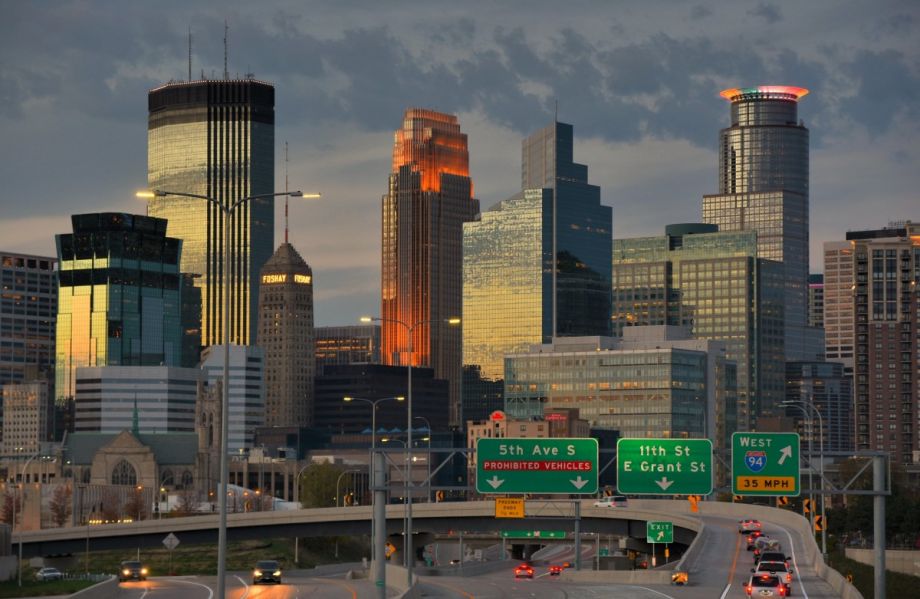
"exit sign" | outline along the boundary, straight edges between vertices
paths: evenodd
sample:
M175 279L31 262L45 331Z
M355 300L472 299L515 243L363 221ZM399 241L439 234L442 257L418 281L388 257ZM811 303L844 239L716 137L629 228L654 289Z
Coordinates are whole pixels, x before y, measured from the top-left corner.
M514 494L519 493L562 494L596 494L598 487L598 444L596 439L590 438L479 438L476 445L476 491L482 494Z
M709 495L712 490L712 442L706 439L621 438L617 445L617 486L620 493L630 495Z

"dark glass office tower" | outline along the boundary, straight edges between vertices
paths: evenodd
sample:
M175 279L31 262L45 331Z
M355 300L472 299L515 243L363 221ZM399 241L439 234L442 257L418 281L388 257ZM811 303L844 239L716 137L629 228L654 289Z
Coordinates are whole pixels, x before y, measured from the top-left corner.
M203 195L215 198L226 205L241 198L274 192L274 89L272 85L254 80L204 80L170 83L150 91L148 98L148 184L150 188ZM222 311L228 304L222 294L223 212L216 206L199 198L164 197L149 200L149 215L168 219L168 235L184 240L181 271L201 275L194 281L202 293L201 343L206 346L222 343ZM232 223L230 268L232 302L229 306L231 325L230 342L245 345L256 339L259 270L273 253L274 201L269 198L246 202L236 210Z
M808 350L807 312L809 261L809 131L797 117L798 101L808 93L807 89L785 86L762 86L758 87L724 90L720 95L730 102L731 125L720 132L719 164L719 194L703 196L702 221L719 225L720 231L757 230L758 257L783 263L785 272L785 349L787 361L813 359Z
M587 182L587 166L573 162L573 129L571 125L555 122L522 141L522 191L481 214L478 221L464 224L463 308L464 364L477 367L477 378L487 382L503 379L503 355L528 350L531 344L551 343L556 336L608 335L610 308L610 266L612 251L612 208L600 204L600 188Z
M38 378L50 379L53 373L55 345L55 320L57 309L57 275L56 258L7 252L1 252L0 257L0 348L0 385L29 382Z

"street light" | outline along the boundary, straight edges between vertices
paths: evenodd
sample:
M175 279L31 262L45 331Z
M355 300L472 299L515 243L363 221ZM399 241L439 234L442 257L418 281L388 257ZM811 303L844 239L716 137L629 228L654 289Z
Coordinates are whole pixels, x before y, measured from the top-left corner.
M223 230L224 242L222 266L224 308L223 313L223 373L221 413L219 501L218 562L218 580L217 597L224 597L226 593L227 513L227 491L229 476L229 464L227 455L229 432L229 368L230 326L229 314L230 310L230 236L231 230L230 221L236 208L251 200L272 198L280 196L307 198L318 198L322 195L318 193L306 194L300 191L259 194L228 201L224 203L215 197L205 195L156 189L136 192L137 198L148 199L171 196L200 199L207 201L223 212Z
M19 486L22 497L19 501L19 512L21 516L23 509L25 476L26 476L28 467L34 458L42 452L38 451L31 455L20 469L19 477L20 481ZM18 586L22 587L22 554L23 550L22 527L21 522L19 528L18 569ZM13 525L15 528L16 520L16 495L14 495L14 514ZM21 450L22 448L17 448Z
M370 399L347 396L342 398L344 402L349 402L357 401L370 404L372 407L372 452L376 447L376 414L377 404L384 401L393 400L400 402L404 401L406 397L402 396L386 397L374 400Z
M408 454L406 454L403 470L404 488L403 505L404 503L404 522L403 549L404 553L403 560L408 569L409 560L409 549L410 547L407 534L405 534L408 530L409 498L409 471L412 465L409 461ZM408 449L407 441L390 437L385 437L381 439L381 443L386 443L391 442L400 443L404 448Z
M430 422L425 416L415 416L414 419L420 420L424 421L429 435L421 440L427 440L427 455L426 459L427 463L427 481L428 485L427 496L427 502L431 503L431 487L432 483L431 478L431 445L432 431Z
M412 437L412 376L413 354L413 335L415 328L421 325L442 322L452 326L461 324L461 319L456 317L445 319L424 319L410 324L398 319L365 316L360 318L361 322L369 323L371 322L392 323L403 327L407 334L407 352L408 356L407 365L408 378L407 389L407 470L411 465ZM407 583L410 588L413 583L412 573L414 559L412 555L412 503L411 496L407 496L407 504L406 529L405 533L407 546ZM412 489L407 479L407 490Z
M812 401L803 398L798 400L787 400L781 403L781 405L798 408L805 412L804 406L806 406L818 416L819 424L819 458L821 462L820 467L821 491L820 501L821 505L822 527L822 553L825 558L827 557L826 540L826 534L827 528L825 499L823 494L825 477L824 464L824 454L823 441L824 437L823 418L819 410ZM813 438L810 438L810 447L813 443ZM813 431L811 436L813 437Z

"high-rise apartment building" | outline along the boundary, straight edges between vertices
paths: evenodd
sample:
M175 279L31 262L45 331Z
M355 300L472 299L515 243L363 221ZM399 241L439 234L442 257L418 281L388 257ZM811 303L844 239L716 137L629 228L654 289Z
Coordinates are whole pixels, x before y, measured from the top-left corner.
M718 224L720 231L757 231L758 257L783 263L785 292L784 310L785 326L785 353L787 361L814 359L812 348L814 332L807 329L807 279L809 272L809 131L798 118L798 101L808 93L807 89L785 86L762 86L753 88L729 89L721 92L721 96L730 102L731 126L720 131L719 166L719 194L703 196L702 217L704 222Z
M610 310L610 267L612 251L612 209L600 203L600 187L588 184L588 167L573 162L573 129L571 125L555 122L522 141L522 191L481 214L478 220L463 224L463 364L479 366L481 379L495 381L503 379L504 355L525 350L532 344L550 343L554 337L608 334Z
M469 158L466 134L462 133L457 117L430 110L414 108L405 111L402 126L395 134L389 189L382 199L382 252L381 355L384 365L423 365L433 367L436 377L450 381L449 420L452 426L460 426L460 393L462 348L460 327L449 324L448 319L460 317L462 306L462 225L479 213L479 203L473 196L473 185L469 175Z
M893 461L903 464L920 463L920 432L918 428L920 381L917 368L920 363L920 230L920 224L908 221L901 223L891 223L886 229L848 232L845 237L853 244L855 275L854 302L856 319L855 342L855 386L856 450L869 449L889 452Z
M665 236L615 240L613 264L613 309L612 324L615 335L622 335L626 327L667 324L687 326L696 338L724 340L728 358L737 364L738 413L737 425L740 430L749 430L760 415L768 413L784 398L783 315L783 271L781 263L760 259L756 231L719 232L715 225L691 223L667 226Z
M55 324L57 309L57 275L56 258L6 252L0 252L0 385L30 381L37 376L50 379L54 368Z
M264 425L265 417L264 355L261 348L254 346L229 346L229 428L228 451L234 453L252 447L255 435L256 428ZM224 346L210 346L203 351L201 368L204 372L204 378L209 387L213 388L223 381ZM215 397L205 391L204 396Z
M853 243L848 241L834 241L823 243L824 259L824 314L823 319L825 334L826 360L843 363L845 374L853 375L854 370L855 324L854 295L856 283Z
M819 423L823 422L823 447L825 451L853 451L853 423L852 378L844 373L843 365L835 362L786 362L786 400L811 402L821 414L821 420L813 415L812 430L808 432L807 421L801 409L795 408L787 408L787 415L793 418L802 437L803 446L813 440L815 448L820 445L822 429Z
M50 383L47 379L36 381L12 383L0 385L0 395L3 407L2 432L2 443L0 443L0 452L4 456L20 455L26 457L39 451L43 442L50 441Z
M122 366L179 366L182 362L185 330L195 326L184 326L181 309L184 277L178 272L183 241L166 236L167 223L163 219L120 213L96 213L72 216L73 233L56 235L59 265L59 289L56 344L55 399L61 405L75 394L76 370L81 367Z
M321 375L325 366L355 364L380 364L380 326L376 324L369 325L357 325L316 327L315 336L316 374Z
M812 327L823 328L824 322L824 276L821 274L810 274L808 280L808 326Z
M150 91L148 97L148 184L151 189L205 195L227 206L240 199L274 192L274 87L266 83L248 79L172 82ZM230 309L230 343L250 344L256 337L259 271L272 254L274 229L274 201L270 198L247 201L237 208L232 219L230 268L231 284L230 301L222 297L224 212L209 201L168 195L149 200L149 215L168 219L168 234L183 241L182 272L200 275L194 282L202 291L201 339L204 347L222 343L222 310Z
M261 270L259 297L259 322L258 345L265 353L265 426L289 426L304 427L313 425L315 355L313 297L313 277L311 269L291 244L283 243Z

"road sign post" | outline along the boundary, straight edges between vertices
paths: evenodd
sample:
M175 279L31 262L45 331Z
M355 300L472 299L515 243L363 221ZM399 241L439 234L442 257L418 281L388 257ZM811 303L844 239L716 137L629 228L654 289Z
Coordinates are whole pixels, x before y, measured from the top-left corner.
M798 433L770 433L736 432L732 436L732 492L737 495L766 496L798 496L800 492L800 442Z
M479 438L477 442L477 464L476 491L482 494L530 493L549 494L596 494L598 489L598 445L596 439L586 438Z
M677 439L623 438L617 442L617 485L620 493L631 495L709 495L712 491L712 442L707 439Z

